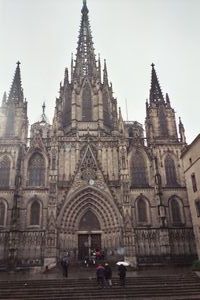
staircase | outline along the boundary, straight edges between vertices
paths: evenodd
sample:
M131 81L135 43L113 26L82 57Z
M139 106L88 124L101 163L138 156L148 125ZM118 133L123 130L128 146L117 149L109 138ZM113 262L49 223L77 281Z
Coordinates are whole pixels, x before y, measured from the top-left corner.
M171 299L200 299L200 278L194 273L157 276L128 277L126 281L126 287L120 287L118 278L113 278L113 284L112 288L102 288L98 287L95 278L84 278L74 279L70 278L64 279L48 279L34 280L0 281L0 299L10 299L15 300L20 299L35 300L64 299L77 300L102 299L106 300L129 299Z

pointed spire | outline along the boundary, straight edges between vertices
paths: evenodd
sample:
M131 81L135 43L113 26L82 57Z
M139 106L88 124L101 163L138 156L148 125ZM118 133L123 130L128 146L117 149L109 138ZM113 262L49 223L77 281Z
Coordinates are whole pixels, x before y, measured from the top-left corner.
M154 67L155 66L152 62L151 66L152 66L151 80L150 97L150 102L156 102L156 103L160 102L164 102L164 98L161 90L157 75Z
M104 58L104 62L103 77L103 83L108 85L108 77L107 68L106 61Z
M65 68L64 80L64 84L68 82L68 76L69 78L68 73L68 68Z
M101 82L101 65L100 54L98 54L98 74L100 82Z
M179 128L180 140L182 143L186 143L185 131L184 126L182 122L180 116L179 119Z
M21 82L20 62L18 60L14 77L10 91L8 98L8 102L23 102L24 100L23 90Z
M73 53L71 53L71 54L71 82L73 79L74 66Z
M120 133L124 133L124 124L122 115L120 106L119 108L119 112L118 125L119 131Z
M2 100L2 105L6 103L7 99L7 95L6 92L4 92Z
M168 93L166 93L166 102L169 108L170 106L171 108L170 99Z
M83 2L83 6L81 11L82 15L80 28L76 58L74 70L73 74L73 78L78 78L86 76L92 77L97 75L97 69L95 56L90 25L88 15L89 9L88 11L87 5L85 0Z
M45 113L45 109L46 107L45 102L43 102L42 109L41 122L47 123L45 122L47 122L47 118Z

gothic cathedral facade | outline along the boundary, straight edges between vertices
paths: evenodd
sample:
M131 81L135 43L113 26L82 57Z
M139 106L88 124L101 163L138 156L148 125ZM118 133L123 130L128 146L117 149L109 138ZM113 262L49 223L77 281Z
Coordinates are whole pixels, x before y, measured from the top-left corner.
M56 104L52 125L47 122L43 106L42 118L31 126L29 135L28 128L27 103L22 90L20 63L18 62L9 95L4 94L0 112L0 268L15 267L33 267L53 264L68 251L73 261L81 260L97 247L110 260L125 258L134 266L192 261L196 254L195 244L182 164L180 157L182 150L186 144L183 124L179 121L179 134L178 136L175 114L168 95L163 96L154 65L152 63L150 95L146 105L145 135L141 124L136 121L124 122L113 93L112 86L108 80L106 61L102 69L100 58L96 59L94 51L86 1L83 2L81 22L76 58L72 58L70 75L66 67Z

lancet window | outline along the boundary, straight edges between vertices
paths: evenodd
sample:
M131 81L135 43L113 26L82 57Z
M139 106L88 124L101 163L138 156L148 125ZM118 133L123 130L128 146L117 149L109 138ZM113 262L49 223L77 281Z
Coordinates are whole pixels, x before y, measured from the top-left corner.
M177 179L175 165L174 161L171 157L170 155L167 155L165 159L165 168L166 178L166 182L167 186L176 186L177 184Z
M183 220L182 203L180 203L180 201L174 197L170 199L170 206L171 210L172 224L175 226L179 226L183 224Z
M82 121L92 121L92 106L91 91L90 87L88 83L86 83L83 89L82 100Z
M6 156L5 156L1 159L0 164L0 187L7 187L9 186L10 174L10 164L11 166L10 159Z
M136 201L136 217L138 225L145 225L150 222L149 217L149 204L147 200L143 197L141 195Z
M44 186L45 184L45 161L43 156L39 153L34 153L36 154L33 154L29 161L28 169L29 185L32 186Z
M147 173L146 166L142 153L138 152L134 153L132 159L131 171L132 179L131 186L134 187L140 187L147 186L148 184L147 177Z
M40 205L39 201L35 199L31 204L30 211L30 225L40 225Z

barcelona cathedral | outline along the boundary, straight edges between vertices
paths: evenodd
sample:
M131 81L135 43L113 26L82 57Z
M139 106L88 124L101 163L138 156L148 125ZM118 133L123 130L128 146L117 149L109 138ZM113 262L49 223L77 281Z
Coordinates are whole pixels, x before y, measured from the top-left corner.
M51 124L47 121L44 105L41 119L31 125L29 133L28 128L27 102L23 92L20 65L18 61L9 94L4 93L0 111L0 269L52 266L67 252L71 261L77 262L90 255L93 248L103 252L107 260L127 259L134 267L147 265L189 263L196 257L196 248L181 156L182 151L186 146L185 131L181 119L177 125L173 106L168 95L163 95L158 79L154 64L151 65L151 80L149 97L146 104L145 130L138 121L124 121L108 79L108 73L105 60L102 69L100 59L95 56L86 0L84 0L81 12L81 22L76 57L71 60L70 73L66 67L63 81L60 85L59 96L56 100L53 119Z

